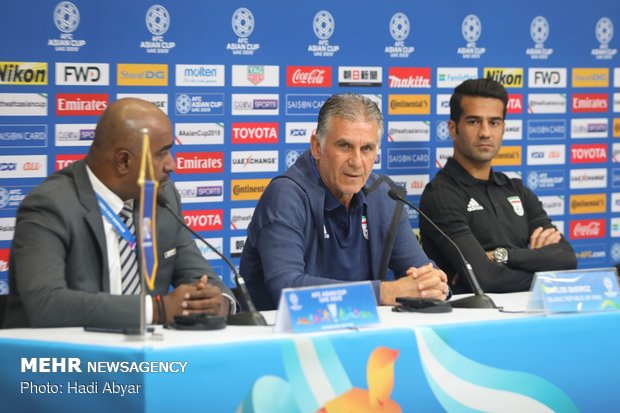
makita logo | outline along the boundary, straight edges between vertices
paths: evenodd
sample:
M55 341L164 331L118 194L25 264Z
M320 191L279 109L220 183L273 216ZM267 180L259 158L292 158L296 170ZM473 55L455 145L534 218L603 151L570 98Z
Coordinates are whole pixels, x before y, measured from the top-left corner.
M588 220L570 221L570 239L578 239L601 238L605 237L606 233L605 223L604 219L598 219L594 220Z
M223 152L191 152L187 153L176 153L176 173L186 174L209 173L218 173L223 172L224 160L224 156Z
M56 116L99 116L107 107L109 100L108 94L58 94L56 97Z
M523 98L522 94L510 94L509 97L507 107L507 113L510 114L522 113L523 109Z
M501 84L506 87L523 87L523 69L519 68L485 68L484 73L485 73L484 77L488 79L493 79Z
M572 112L607 112L609 108L608 106L609 96L606 94L573 94L572 99Z
M600 163L607 162L607 146L604 144L596 144L592 145L571 145L571 163Z
M394 88L431 88L431 68L401 68L393 67L389 69L389 87Z
M332 87L332 77L331 66L287 66L287 86L292 87Z
M223 210L184 211L183 214L185 222L189 227L195 231L214 231L223 229L222 221L223 219Z
M30 63L8 62L0 62L0 84L34 84L43 85L47 84L47 63Z
M238 144L263 143L278 143L278 132L279 124L276 122L272 122L268 123L233 123L232 128L232 144Z

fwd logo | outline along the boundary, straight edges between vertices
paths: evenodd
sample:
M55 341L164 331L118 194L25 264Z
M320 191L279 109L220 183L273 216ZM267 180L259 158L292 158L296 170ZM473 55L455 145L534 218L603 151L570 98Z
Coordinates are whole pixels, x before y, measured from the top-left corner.
M56 85L102 85L109 86L109 64L83 63L56 63Z

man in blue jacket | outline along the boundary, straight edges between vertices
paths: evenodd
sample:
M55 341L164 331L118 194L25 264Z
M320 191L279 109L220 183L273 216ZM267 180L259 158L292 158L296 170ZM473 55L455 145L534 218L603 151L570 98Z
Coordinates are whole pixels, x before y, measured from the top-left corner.
M288 171L272 180L259 201L248 229L248 235L240 262L240 270L258 309L265 310L276 309L282 288L330 284L348 281L372 281L378 303L382 305L394 305L397 296L423 297L445 299L448 293L447 278L444 272L435 268L433 262L427 258L411 229L407 216L387 194L393 184L388 178L372 174L372 168L380 145L383 128L382 114L374 102L363 96L352 94L341 94L330 97L320 110L317 128L311 139L311 146ZM396 278L389 281L383 276L386 263ZM391 227L395 210L399 214ZM390 233L395 234L392 243Z

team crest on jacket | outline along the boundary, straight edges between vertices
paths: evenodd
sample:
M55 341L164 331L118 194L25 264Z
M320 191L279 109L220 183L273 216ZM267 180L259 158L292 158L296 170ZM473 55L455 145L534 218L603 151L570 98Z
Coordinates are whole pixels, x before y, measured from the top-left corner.
M368 230L367 219L365 215L362 215L361 225L364 238L367 240L369 239L368 236Z
M510 196L512 197L507 197L508 202L509 201L513 208L515 212L518 216L524 216L524 211L522 203L519 197L517 196Z

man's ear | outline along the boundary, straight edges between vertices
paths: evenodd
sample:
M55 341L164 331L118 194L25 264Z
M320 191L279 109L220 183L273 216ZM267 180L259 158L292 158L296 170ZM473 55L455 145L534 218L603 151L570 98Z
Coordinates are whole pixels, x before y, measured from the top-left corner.
M452 120L449 120L448 123L448 129L451 137L453 141L456 141L458 134L457 124Z
M311 152L314 159L317 160L320 158L320 154L321 150L319 141L316 135L316 129L312 134L310 142L311 146Z
M127 174L130 170L131 154L125 149L120 149L115 152L114 159L114 164L116 168L121 175Z

